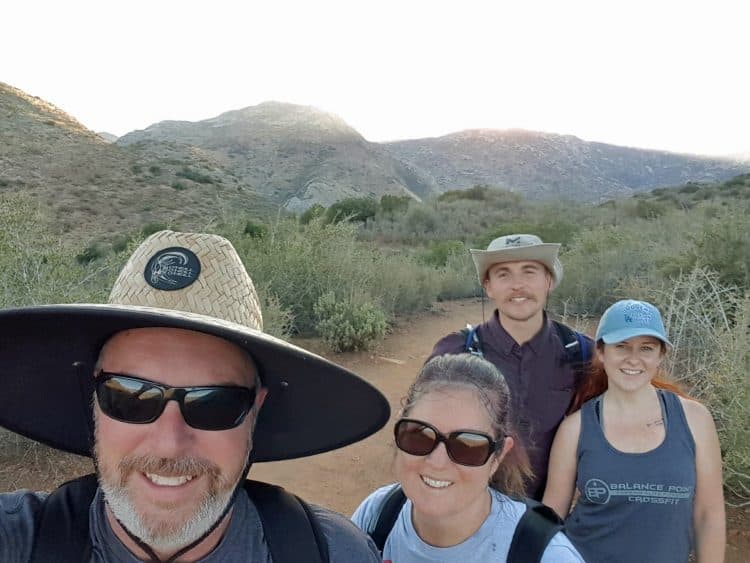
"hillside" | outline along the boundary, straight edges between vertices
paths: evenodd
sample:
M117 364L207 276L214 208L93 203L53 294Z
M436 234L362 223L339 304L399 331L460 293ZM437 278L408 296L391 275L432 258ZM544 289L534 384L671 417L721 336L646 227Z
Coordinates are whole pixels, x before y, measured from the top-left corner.
M309 107L275 102L267 102L258 105L224 113L217 117L197 122L167 121L155 124L144 130L129 133L117 140L119 146L148 145L156 152L160 143L171 142L199 148L209 154L243 184L292 211L301 211L316 203L328 206L346 197L379 197L386 194L419 198L431 195L436 187L431 179L394 158L379 145L367 141L357 132L336 116Z
M0 82L0 192L24 192L50 212L57 230L73 239L127 234L149 223L167 224L179 228L200 228L237 212L254 220L275 217L281 209L299 212L316 203L328 206L346 197L375 197L390 194L426 200L447 190L468 188L481 184L505 188L533 200L570 200L598 202L656 188L719 182L750 171L750 163L635 149L582 141L576 137L524 131L467 131L438 138L379 144L369 142L337 116L305 106L270 102L225 113L200 122L165 121L114 140L105 133L96 134L53 105Z
M643 206L649 206L653 209L666 208L688 209L702 203L711 203L736 208L740 202L750 200L750 174L742 174L723 182L716 183L706 182L689 182L683 185L670 188L657 188L648 192L639 193L633 198Z
M482 129L459 132L441 137L393 142L384 145L395 157L430 173L442 191L470 188L476 185L496 186L519 192L531 199L539 200L564 198L579 201L596 202L613 198L626 197L638 192L658 187L680 185L689 181L708 182L721 181L750 170L750 163L730 160L631 148L584 141L574 136L516 130L503 131Z
M0 192L22 192L37 201L53 218L56 230L72 239L132 231L148 223L168 223L184 227L201 227L220 215L227 209L241 209L254 216L275 213L276 208L246 188L234 177L224 171L213 156L193 147L163 145L155 152L149 147L130 148L111 144L55 106L0 82Z

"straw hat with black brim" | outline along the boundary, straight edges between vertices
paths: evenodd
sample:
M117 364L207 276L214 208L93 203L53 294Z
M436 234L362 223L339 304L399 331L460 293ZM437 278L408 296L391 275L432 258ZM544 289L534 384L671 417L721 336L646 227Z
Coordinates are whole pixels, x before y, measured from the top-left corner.
M254 432L252 460L257 462L297 458L332 450L363 439L383 427L390 414L388 402L377 389L348 370L307 351L262 332L262 321L255 288L231 243L219 236L165 231L150 236L134 253L115 283L107 305L56 305L0 310L0 425L60 450L90 456L93 440L92 401L94 389L93 370L102 345L115 333L132 328L165 327L192 330L224 338L245 349L255 359L263 385L269 389Z

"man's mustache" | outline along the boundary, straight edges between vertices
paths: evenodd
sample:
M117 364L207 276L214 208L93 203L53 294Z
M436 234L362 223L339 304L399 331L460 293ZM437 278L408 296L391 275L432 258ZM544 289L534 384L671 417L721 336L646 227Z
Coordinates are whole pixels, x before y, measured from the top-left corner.
M119 462L118 466L121 482L132 472L151 473L167 477L187 476L196 477L206 475L212 480L218 479L220 475L220 470L218 466L209 460L197 457L171 458L163 458L151 456L127 456Z

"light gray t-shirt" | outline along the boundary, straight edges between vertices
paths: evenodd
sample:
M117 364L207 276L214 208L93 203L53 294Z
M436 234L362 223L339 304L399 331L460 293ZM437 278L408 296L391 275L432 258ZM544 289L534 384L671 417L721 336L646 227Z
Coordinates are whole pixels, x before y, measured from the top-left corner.
M208 555L201 559L199 563L273 563L262 530L259 514L247 495L239 494L234 506L230 523L224 536L217 547ZM26 563L30 555L34 539L35 516L41 508L46 494L27 491L0 494L0 563ZM310 505L312 511L317 518L320 528L327 540L330 563L380 563L378 552L371 540L342 515L320 507ZM92 544L92 554L91 563L141 563L127 549L114 534L105 517L101 491L98 491L90 509L90 533ZM300 562L306 560L305 554L300 554Z
M485 563L506 562L512 538L517 524L526 509L525 504L513 500L490 488L492 500L490 514L477 532L463 542L454 546L442 548L427 544L419 537L413 526L411 515L412 503L407 499L385 544L382 558L384 562L401 563ZM583 563L584 561L564 534L558 532L552 539L545 550L542 559L542 563ZM364 500L352 516L353 523L366 531L376 518L384 498L394 485L388 485L377 490Z

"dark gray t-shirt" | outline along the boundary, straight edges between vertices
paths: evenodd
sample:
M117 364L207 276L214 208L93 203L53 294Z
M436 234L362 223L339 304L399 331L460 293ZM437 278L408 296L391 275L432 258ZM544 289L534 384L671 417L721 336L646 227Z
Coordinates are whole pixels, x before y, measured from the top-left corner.
M235 503L230 523L224 536L217 547L198 563L230 563L235 562L272 563L257 510L246 494L240 494ZM0 563L26 563L30 555L34 537L35 516L41 508L46 494L27 491L0 494ZM382 563L377 551L371 540L342 515L311 504L311 510L317 518L321 529L327 540L331 563ZM98 491L90 510L90 532L93 549L91 563L141 563L127 549L114 534L105 517L101 491ZM300 554L300 561L305 561L305 554Z
M663 442L653 450L642 453L627 453L619 451L608 442L600 422L599 397L589 401L581 408L581 430L578 446L577 487L581 494L573 511L566 520L567 535L587 561L599 563L687 563L692 541L693 504L696 482L695 445L679 397L670 392L658 391L662 406L666 433Z

